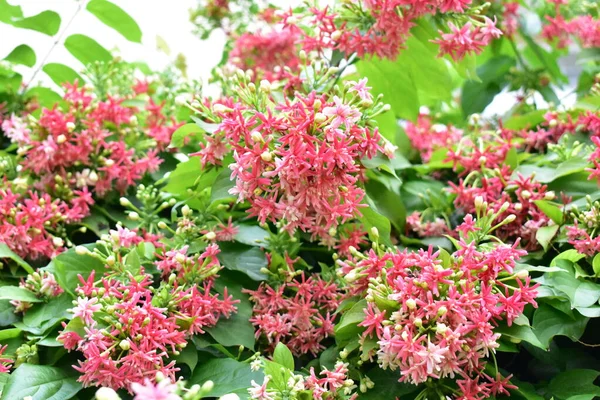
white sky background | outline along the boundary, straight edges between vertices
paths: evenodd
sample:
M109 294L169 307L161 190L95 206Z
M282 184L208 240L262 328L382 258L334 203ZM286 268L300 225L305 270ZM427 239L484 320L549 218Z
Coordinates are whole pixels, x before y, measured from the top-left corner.
M121 56L128 61L145 61L152 69L162 69L180 53L186 56L188 67L188 77L193 78L208 78L211 70L220 60L225 37L222 32L216 31L207 41L202 41L192 33L193 26L189 20L189 9L195 7L197 0L111 0L132 16L140 26L142 33L142 44L129 42L117 32L105 25L93 15L84 9L79 12L62 37L62 41L71 34L84 34L94 39L108 50L118 49ZM38 65L34 68L18 67L19 72L24 75L24 82L28 82L31 76L51 47L55 38L31 30L19 29L0 23L0 60L19 44L26 44L32 47L36 53ZM45 10L52 10L60 14L62 20L59 35L78 8L78 2L74 0L9 0L9 4L21 6L25 16L31 16ZM83 66L59 43L45 62L58 62L68 65L79 72ZM170 56L157 49L156 42L157 35L163 38L171 50ZM41 81L47 85L53 86L52 81L41 71L35 76L35 81Z

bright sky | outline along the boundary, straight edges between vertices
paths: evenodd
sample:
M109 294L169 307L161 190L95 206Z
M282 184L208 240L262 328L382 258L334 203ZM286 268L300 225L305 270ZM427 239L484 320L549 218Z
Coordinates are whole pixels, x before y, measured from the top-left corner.
M159 69L165 66L179 53L183 53L187 59L189 78L208 77L211 70L220 60L224 37L222 32L215 32L207 41L202 41L192 34L193 25L189 21L188 10L195 6L197 0L112 0L131 15L142 28L142 44L130 43L118 33L105 25L94 16L84 9L79 12L62 37L63 40L71 34L80 33L91 37L109 50L118 49L122 57L128 61L144 61L153 68ZM12 49L21 44L27 44L36 51L38 66L54 43L54 39L38 32L16 28L0 23L0 59L7 55ZM53 10L60 14L62 21L60 34L77 10L79 2L75 0L9 0L10 4L21 6L26 16L31 16L45 10ZM60 43L53 50L46 62L58 62L66 64L79 71L83 67ZM157 35L163 38L171 50L170 56L157 49ZM18 70L23 74L25 83L29 80L35 68L22 67ZM41 70L34 78L48 84L52 84L49 78Z

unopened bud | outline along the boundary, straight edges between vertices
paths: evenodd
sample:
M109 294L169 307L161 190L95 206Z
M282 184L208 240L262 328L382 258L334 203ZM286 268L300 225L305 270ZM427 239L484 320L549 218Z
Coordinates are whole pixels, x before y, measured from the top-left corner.
M260 90L265 93L267 93L267 94L271 92L271 83L267 80L261 80L260 85Z
M131 205L131 203L127 198L123 197L121 197L119 203L120 201L120 205L124 207L127 207Z
M415 300L411 298L407 300L406 301L406 305L408 309L413 310L415 309L417 305Z
M210 231L204 235L206 239L211 241L216 239L216 233L212 231Z
M128 214L128 218L133 221L136 221L140 219L140 217L138 213L133 211Z
M62 134L57 137L56 142L59 144L65 143L67 140L66 136Z
M161 229L165 229L167 228L167 224L163 221L159 221L157 225L158 228Z
M122 350L127 351L131 348L131 346L128 340L122 340L119 344L119 346Z
M527 270L523 269L524 270L520 270L515 274L517 278L521 279L525 279L529 276L529 272Z
M68 122L67 121L66 126L68 132L72 132L75 129L76 125L72 122Z
M265 162L271 162L272 160L272 153L268 151L266 151L261 154L261 159Z
M52 241L54 246L56 247L60 247L64 246L64 240L62 238L58 237L53 237Z
M107 387L102 387L97 390L97 391L95 395L95 399L98 400L121 400L120 396L112 389Z
M76 250L75 248L76 254L81 255L85 255L89 254L89 250L86 247L82 246L76 246Z

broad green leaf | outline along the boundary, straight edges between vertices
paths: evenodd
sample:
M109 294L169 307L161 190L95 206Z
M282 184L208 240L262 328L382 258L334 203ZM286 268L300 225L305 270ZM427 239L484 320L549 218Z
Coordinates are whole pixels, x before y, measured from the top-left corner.
M420 103L418 97L417 88L407 69L397 65L394 60L380 59L374 57L371 59L364 59L359 61L356 65L359 74L368 78L368 83L372 88L373 95L383 94L383 102L389 104L393 113L398 117L410 119L414 119L418 116Z
M73 307L71 295L63 294L60 296L50 300L46 303L36 304L24 314L22 323L15 323L16 326L25 331L30 332L35 335L43 335L51 328L55 327L60 322L71 317L67 310Z
M69 293L74 294L74 291L80 283L78 275L81 275L85 280L94 271L96 271L96 278L100 278L105 271L105 265L96 258L89 255L78 255L73 248L55 257L53 261L54 269L54 273L59 284L63 289ZM85 246L92 250L94 246Z
M369 205L360 209L362 215L359 219L367 231L372 241L378 239L374 237L372 228L376 228L379 234L379 240L386 245L391 245L390 235L391 233L391 229L390 220L376 211L375 210L373 205Z
M248 293L242 293L242 289L252 287L253 282L245 282L247 279L244 275L240 276L240 273L225 270L220 272L220 277L215 283L215 289L222 295L225 291L235 299L240 300L240 302L236 304L237 312L232 315L228 318L220 318L216 326L205 329L219 344L227 347L232 346L243 346L248 349L254 349L255 340L253 324L249 321L252 315L252 305L250 302Z
M188 188L192 187L195 183L197 178L201 175L200 162L198 157L191 157L189 160L179 163L174 171L170 173L167 185L162 189L166 192L181 196L186 194Z
M33 49L27 45L19 45L8 54L4 59L13 63L18 64L24 65L29 67L33 67L36 62L36 57L35 53Z
M370 180L366 182L365 186L368 197L372 202L375 211L387 218L397 231L402 231L406 221L406 212L400 196L386 188L383 184L375 180Z
M575 269L570 261L564 260L557 260L555 264L563 270L560 272L551 272L546 274L537 280L542 283L542 285L554 288L565 294L569 298L572 308L582 307L584 308L594 305L600 297L600 284L595 283L588 280L575 278Z
M547 110L537 110L521 115L516 115L511 117L503 124L505 128L513 130L530 129L536 126L544 121L544 116L547 112Z
M577 340L582 336L588 321L588 319L577 314L572 317L564 313L549 305L542 303L534 314L532 327L536 335L544 348L548 348L552 339L556 336L566 336L573 340Z
M56 104L60 105L64 102L62 97L57 93L51 89L39 86L35 86L27 90L24 96L28 99L34 98L40 107L51 108Z
M32 30L51 36L53 36L59 31L61 20L59 14L53 11L46 10L34 16L15 20L12 21L12 25L16 27Z
M178 128L173 134L171 140L170 147L177 148L182 147L185 143L186 138L193 135L195 136L199 134L206 132L195 123L188 123Z
M77 382L77 374L73 369L64 370L59 368L48 366L27 364L23 364L12 372L4 389L2 395L4 399L22 399L30 395L32 400L61 400L70 399L78 393L81 389L81 384Z
M528 176L535 174L536 180L542 183L549 183L561 177L568 176L585 170L588 166L587 160L583 158L572 158L560 164L555 168L551 167L540 167L533 165L522 165L513 173L513 177L517 177L519 173L524 176Z
M15 300L28 302L33 303L41 302L42 300L36 297L34 293L24 288L9 285L0 287L0 300Z
M34 272L33 268L26 262L20 257L16 254L4 243L0 243L0 259L10 259L23 268L26 272L30 273L30 274Z
M552 240L558 231L559 227L558 225L552 225L548 226L540 227L536 233L536 239L541 246L547 251L549 245Z
M63 64L57 63L48 63L43 66L42 70L59 86L65 83L72 83L76 81L81 82L79 83L85 82L77 72L71 68Z
M522 54L527 61L535 68L545 69L553 78L556 83L568 83L568 78L562 73L558 63L558 57L554 54L550 53L536 43L536 41L527 34L523 34L522 36L525 40L528 46Z
M594 256L592 264L593 268L593 270L596 276L600 276L600 253L599 253Z
M7 340L16 338L20 336L22 332L20 329L16 328L10 328L12 329L8 329L0 330L0 342L3 342Z
M10 326L20 318L14 312L14 305L10 304L10 300L0 300L0 327Z
M339 322L335 327L335 339L339 346L344 346L353 340L358 339L360 334L364 329L364 328L357 325L365 319L365 310L367 307L367 303L364 298L353 305L351 309L343 313Z
M366 374L374 384L374 387L363 394L361 393L359 397L360 400L373 400L413 398L411 394L412 393L423 390L414 384L398 382L400 375L399 371L386 370L376 367L367 372Z
M137 43L141 43L142 33L140 27L132 17L122 9L110 1L104 0L91 0L87 5L86 9L106 25L115 30L128 40Z
M259 384L263 382L264 376L261 371L251 371L249 363L244 363L231 359L213 359L197 367L189 381L192 384L202 384L210 380L214 383L214 388L210 393L210 397L219 397L231 393L236 393L241 399L245 399L249 398L247 389L251 386L251 380Z
M66 38L64 45L67 50L76 58L85 65L93 63L97 61L108 62L113 58L110 52L103 47L95 40L87 36L80 34L74 34Z
M294 370L294 359L292 354L288 347L284 344L280 342L276 347L273 354L273 360L279 364L292 371Z
M227 168L223 168L218 175L212 187L210 201L213 202L223 200L230 200L235 199L235 195L230 194L229 190L235 186L235 182L230 179L231 171Z
M254 224L238 224L237 226L238 232L235 236L235 241L252 246L263 247L268 247L267 239L271 236L268 231Z
M529 325L520 325L514 324L509 327L505 325L500 326L495 329L494 332L513 339L518 339L518 340L527 342L535 346L540 348L545 349L544 345L541 343Z
M563 213L559 206L554 203L544 200L535 200L534 202L539 209L547 216L558 225L562 224L563 220Z
M184 364L188 366L192 372L193 372L198 362L198 351L195 346L189 345L182 350L181 350L179 355L174 358L178 365L180 364Z
M599 375L600 377L600 371L585 369L575 369L563 372L553 378L548 387L550 391L557 399L566 400L577 396L577 400L582 400L586 399L591 400L600 395L600 386L595 385L594 382Z
M464 116L482 112L493 100L498 93L508 84L507 78L507 74L510 68L514 66L516 62L514 58L506 56L499 56L490 59L484 64L477 68L477 74L480 78L480 81L474 81L470 80L465 83L462 90L461 101Z
M221 251L218 256L221 263L225 268L232 270L240 271L246 274L251 278L258 281L266 279L266 275L259 271L267 266L267 260L263 251L256 247L253 247L237 243L228 243L224 242L219 244Z

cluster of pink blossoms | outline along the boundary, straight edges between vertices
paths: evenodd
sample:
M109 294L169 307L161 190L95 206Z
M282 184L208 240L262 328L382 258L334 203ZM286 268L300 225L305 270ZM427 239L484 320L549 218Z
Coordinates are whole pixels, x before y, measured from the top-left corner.
M469 14L471 0L353 0L346 3L338 9L322 8L309 8L309 16L303 20L310 33L302 35L303 48L307 51L330 49L336 49L348 54L356 53L358 57L373 55L383 58L396 58L410 36L410 31L419 18L440 13ZM488 18L478 15L474 17L468 16L469 21L460 28L449 22L450 33L440 32L441 38L433 42L440 44L440 55L448 54L456 60L462 59L467 53L478 53L494 39L499 37L502 33L496 26L496 22ZM291 11L283 15L284 24L298 32L303 32L297 21L300 16Z
M359 397L353 392L356 387L353 380L348 377L348 364L338 361L335 365L333 370L329 370L325 368L318 374L315 373L314 367L311 367L308 377L292 373L287 383L287 387L285 393L290 398L303 398L309 396L315 400L353 400ZM248 389L251 400L274 400L279 398L283 392L280 386L271 385L271 376L266 376L260 385L252 380L252 387Z
M78 298L72 311L73 317L83 325L83 329L73 328L68 324L58 337L68 351L76 350L82 353L83 359L74 368L81 373L79 380L85 386L104 386L116 389L124 388L131 391L133 383L142 383L148 378L154 378L157 372L174 381L178 369L172 357L187 345L187 338L192 335L204 333L203 328L214 326L222 315L227 317L236 310L235 301L225 292L222 299L210 293L213 281L220 266L213 257L219 250L213 244L206 252L193 258L180 251L167 252L163 259L154 264L165 273L170 272L168 279L162 280L156 290L150 275L146 274L142 266L136 277L129 272L125 264L126 256L136 249L135 233L125 229L112 232L105 242L106 248L112 248L112 255L102 256L107 268L106 275L97 281L93 271L87 279L80 276L81 285L77 288ZM194 269L194 275L179 273L186 268ZM101 254L79 249L82 254Z
M255 74L256 80L265 79L271 82L280 81L286 79L291 79L299 73L300 60L298 56L298 35L289 29L278 29L274 28L268 32L246 33L241 34L236 40L233 48L229 55L229 62L235 66L244 70L252 70Z
M234 162L229 165L236 186L229 191L241 201L248 201L250 205L249 214L257 217L260 223L272 222L285 231L293 233L298 229L311 233L313 237L327 241L338 226L357 217L365 193L360 184L364 168L359 164L362 158L375 156L379 150L393 157L389 146L383 146L378 130L369 126L367 121L383 109L381 102L375 105L364 80L346 85L344 93L331 97L313 92L306 95L297 92L294 99L278 102L267 90L253 91L256 100L244 99L237 102L231 99L222 100L211 106L219 124L215 132L206 138L206 143L196 155L200 156L202 165L219 164L227 154L233 151Z
M22 279L19 285L19 287L23 288L32 292L39 298L44 300L48 300L58 296L64 292L56 280L55 276L50 272L42 270L39 270L31 274L27 275L26 279ZM15 308L14 312L24 312L32 306L30 302L18 300L11 300L11 303Z
M251 321L256 326L256 339L265 338L269 349L273 350L278 343L284 343L297 356L311 353L316 356L324 347L321 342L333 334L335 319L334 313L341 302L341 293L336 284L324 281L319 276L310 276L306 278L302 272L299 277L275 287L262 283L256 291L247 290L254 305Z
M462 138L463 131L450 125L434 124L431 117L426 114L420 114L415 122L406 121L405 131L414 149L418 150L422 161L426 163L430 160L431 156L435 150L442 148L450 148Z
M468 233L477 231L473 218L468 218L460 228L462 238L458 242L458 248L449 258L431 250L384 252L372 250L366 254L356 254L353 259L338 262L353 294L366 294L365 320L358 325L365 328L362 336L363 358L376 358L383 369L400 370L400 381L417 385L431 379L455 379L459 390L446 394L459 399L482 399L508 391L508 380L499 375L489 376L485 371L486 359L498 346L499 334L493 331L501 320L510 326L528 304L535 305L536 285L531 285L529 276L514 271L515 261L527 253L516 245L493 244L477 245L475 241L467 242Z
M550 220L538 207L535 203L536 200L555 200L555 193L548 191L546 186L536 181L534 177L519 174L517 178L512 178L512 172L508 166L499 169L475 172L460 181L456 184L450 183L452 192L457 195L454 203L457 208L469 214L475 214L478 200L486 203L488 208L494 212L500 212L496 224L513 214L513 221L498 228L497 236L503 240L514 242L520 239L522 247L531 250L538 248L536 234L539 228L547 226Z
M65 247L65 242L60 235L63 225L79 221L89 214L89 206L94 203L91 194L84 189L76 192L77 196L69 202L51 198L49 194L45 193L41 195L35 192L29 192L25 194L15 193L10 189L0 189L0 242L4 243L19 256L30 259L49 258L63 251Z
M568 1L560 0L551 0L555 5L555 16L546 16L547 23L542 30L542 36L550 42L555 42L560 49L568 46L572 42L571 38L576 38L580 45L585 48L596 48L600 47L600 19L595 18L588 14L576 16L566 20L561 7L563 5L568 5Z

